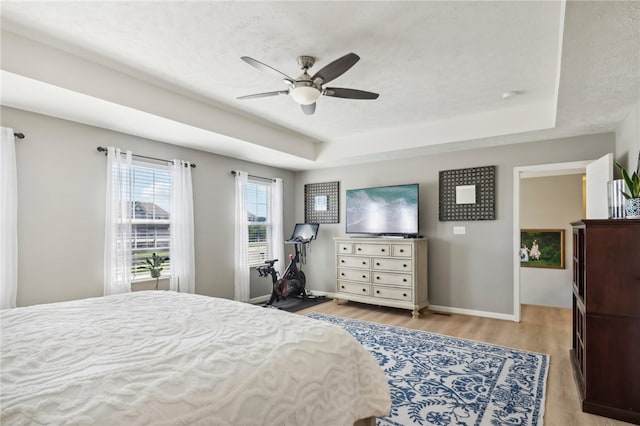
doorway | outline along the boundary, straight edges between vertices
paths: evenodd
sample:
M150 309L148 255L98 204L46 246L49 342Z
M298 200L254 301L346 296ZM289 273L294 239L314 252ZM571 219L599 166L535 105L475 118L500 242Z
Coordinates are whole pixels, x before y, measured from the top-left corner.
M513 228L513 252L514 309L513 320L519 323L521 314L521 271L519 255L521 220L520 204L521 200L521 179L536 177L557 176L572 174L586 174L586 218L607 218L607 182L613 178L613 154L608 154L597 160L592 160L518 167L514 167Z

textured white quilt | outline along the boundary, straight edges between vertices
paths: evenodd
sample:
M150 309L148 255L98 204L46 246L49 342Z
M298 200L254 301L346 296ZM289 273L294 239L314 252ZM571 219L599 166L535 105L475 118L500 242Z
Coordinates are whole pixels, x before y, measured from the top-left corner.
M338 327L297 315L217 298L160 291L150 291L5 310L1 312L1 356L0 421L1 425L47 424L140 425L349 425L359 418L388 415L391 405L386 377L374 358L350 335Z

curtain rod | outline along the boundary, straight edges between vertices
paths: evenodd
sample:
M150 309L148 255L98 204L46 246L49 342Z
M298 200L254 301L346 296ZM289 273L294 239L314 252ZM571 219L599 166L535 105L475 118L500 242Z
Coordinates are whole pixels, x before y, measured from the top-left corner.
M132 154L132 156L140 158L150 159L152 160L168 162L173 162L173 160L169 160L158 158L140 155L134 154ZM97 148L98 153L99 152L104 152L106 156L107 154L107 148L99 146ZM191 164L191 168L196 168L196 164L192 163Z
M249 174L248 173L248 177L255 178L253 179L257 179L274 182L276 180L272 178L270 178L262 177ZM237 174L237 170L233 170L229 173L234 176Z
M20 132L14 132L14 136L19 139L24 139L25 137L24 133Z

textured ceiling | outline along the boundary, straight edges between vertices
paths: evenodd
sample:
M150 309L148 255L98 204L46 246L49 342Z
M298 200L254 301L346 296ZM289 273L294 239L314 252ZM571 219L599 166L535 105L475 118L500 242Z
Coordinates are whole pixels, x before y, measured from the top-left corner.
M352 158L375 159L444 149L441 144L466 148L486 143L507 143L612 130L639 98L640 36L640 2L568 2L543 1L527 2L451 2L2 2L2 29L60 48L87 59L240 114L259 118L323 142L331 165L343 160L337 152L352 143ZM240 56L250 56L294 77L300 73L296 56L312 55L318 59L311 73L350 51L362 58L351 70L329 84L381 93L377 101L360 101L321 97L314 116L305 116L288 96L239 101L236 96L285 89L285 83L240 61ZM506 101L500 95L507 90L519 90L522 94ZM363 153L364 138L373 140L369 154ZM389 148L389 139L411 140ZM537 123L532 116L545 116ZM375 135L381 136L376 148Z

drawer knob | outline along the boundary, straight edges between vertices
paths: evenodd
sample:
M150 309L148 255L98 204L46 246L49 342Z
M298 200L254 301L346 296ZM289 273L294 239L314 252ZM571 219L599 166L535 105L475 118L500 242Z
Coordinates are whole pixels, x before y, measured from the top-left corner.
M403 278L403 282L407 282L407 279L405 278Z
M363 249L359 248L356 250L360 251Z
M341 285L341 288L344 289L345 288L344 285Z
M366 275L362 275L362 278L366 278Z
M378 280L381 278L378 276L375 278Z
M365 292L366 292L366 288L363 288L362 291Z
M365 265L366 265L366 261L363 261L362 264Z
M378 262L376 262L376 266L380 266L380 263Z
M347 250L347 247L343 247L343 250Z
M403 297L407 297L407 294L405 293L403 293Z
M403 268L404 266L406 269L407 265L408 264L403 264Z
M385 252L385 249L383 248L382 247L381 252Z
M378 290L375 291L377 292L375 293L380 294L380 291Z
M399 250L401 254L402 253L405 251L402 249Z
M343 260L341 260L341 263L345 263L345 261Z
M342 276L346 275L342 272L341 275Z

